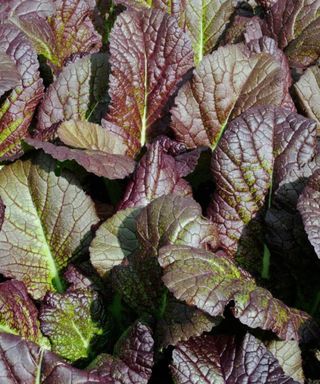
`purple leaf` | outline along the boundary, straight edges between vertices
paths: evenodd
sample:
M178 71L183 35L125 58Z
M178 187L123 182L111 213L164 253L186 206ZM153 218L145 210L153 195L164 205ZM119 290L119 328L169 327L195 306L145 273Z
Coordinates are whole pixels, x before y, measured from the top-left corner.
M40 325L38 319L38 311L28 294L24 284L16 280L10 280L0 284L0 305L1 309L0 322L0 331L17 335L29 340L45 346L48 344L43 337L40 330Z
M205 55L211 53L218 43L225 30L228 23L235 10L236 1L232 0L219 0L221 1L210 0L205 2L199 1L173 0L153 0L149 1L143 0L116 0L116 4L123 4L132 9L154 8L159 9L175 17L180 27L184 29L190 37L195 55L195 61L197 65Z
M193 55L190 41L184 33L179 28L175 19L158 10L144 10L140 12L130 10L119 15L110 36L111 70L109 93L111 97L111 103L107 120L119 126L127 135L127 141L131 155L135 155L146 142L152 131L152 125L163 116L163 110L170 97L176 90L178 84L193 64Z
M266 32L271 35L274 39L278 41L280 49L283 49L288 57L291 66L300 67L306 67L314 63L319 58L320 50L318 43L320 36L320 25L319 10L320 4L319 0L312 0L307 2L304 0L279 0L266 3L267 8L266 17L267 26L266 27Z
M277 359L285 374L291 377L299 383L304 383L305 381L302 365L302 360L301 351L299 347L299 343L296 341L285 341L273 340L268 342L264 342L267 348L273 355Z
M170 297L166 306L163 316L159 321L157 325L157 339L162 347L167 347L169 344L174 346L181 341L186 341L191 337L199 336L205 332L210 332L212 328L218 325L221 321L220 317L213 318L204 312L188 305L186 303L180 302Z
M44 88L39 73L39 65L36 53L33 50L32 46L23 33L13 26L4 24L0 26L0 51L5 53L15 65L20 77L19 83L12 91L4 101L0 108L0 159L7 160L15 158L22 154L21 144L21 140L30 136L28 129L35 110L43 95Z
M232 260L225 256L215 254L202 249L179 245L171 245L160 248L158 261L164 271L163 280L165 284L178 300L186 301L189 305L193 305L214 317L223 314L225 308L230 302L234 303L232 309L233 315L248 327L274 331L279 338L286 340L294 339L296 340L318 337L320 331L317 325L313 324L310 316L303 312L296 309L291 309L279 300L274 298L266 289L258 287L250 275L237 267Z
M6 92L10 90L18 85L20 81L20 75L13 60L12 61L8 55L4 53L0 53L0 97Z
M320 224L319 220L320 208L320 170L317 170L310 178L307 185L299 198L298 205L298 209L302 217L305 229L307 233L309 240L313 246L319 258L320 258Z
M36 13L38 17L45 18L53 14L55 9L53 0L7 0L0 5L0 19L2 23L6 22L12 18L17 18L25 16L31 13Z
M230 124L213 155L212 162L212 171L216 181L217 187L208 210L208 214L217 225L223 249L230 255L234 256L237 250L239 240L243 234L245 228L264 206L267 195L271 187L277 189L280 182L289 181L290 177L294 176L310 161L314 154L316 134L315 122L287 110L269 106L253 108L244 113Z
M42 149L47 154L60 161L70 160L74 160L85 169L89 172L96 174L94 175L105 177L111 179L121 179L126 177L134 171L135 163L132 159L126 156L112 154L97 150L86 150L74 149L64 146L57 146L48 142L43 142L39 140L31 139L27 139L26 142L37 149Z
M114 285L131 307L153 313L159 311L165 292L161 277L161 271L156 258L159 248L164 245L173 244L188 244L198 247L205 248L209 246L216 249L218 240L215 226L201 215L201 208L193 199L175 195L165 195L153 201L143 209L136 220L135 234L139 245L137 249L135 241L128 242L125 236L127 226L122 224L117 246L119 247L117 264L123 263L112 269L112 277ZM99 264L110 265L110 256L105 253L103 258L101 246ZM129 239L135 239L133 234L134 228L132 227ZM119 211L122 216L126 211ZM116 219L111 219L114 223ZM131 248L133 242L134 248Z
M180 175L184 173L184 167L186 163L180 156L180 163L165 150L163 143L161 141L157 141L148 146L148 151L141 160L131 180L126 189L125 194L120 204L119 209L123 209L131 207L145 206L153 200L163 195L170 194L174 194L182 196L192 196L192 190L190 186Z
M83 121L87 120L87 115L91 113L93 107L91 89L94 84L107 78L107 67L106 62L107 58L105 54L97 54L99 55L86 56L68 64L59 74L54 82L49 87L39 108L37 128L34 133L34 138L47 140L55 136L56 131L59 124L64 121L73 119ZM94 100L95 104L101 100Z
M110 384L116 383L131 384L147 384L151 376L154 361L153 354L154 341L149 327L137 321L132 327L128 329L124 338L120 338L115 347L115 355L114 357L104 354L97 358L96 365L97 366L89 371L94 374L99 374L103 383Z
M278 61L271 56L263 53L253 54L242 44L222 47L205 57L195 71L191 80L182 87L175 100L176 105L172 109L172 127L177 139L191 148L199 146L206 146L215 148L228 122L252 106L270 104L281 105L284 95L283 77Z
M316 121L318 126L317 131L319 136L320 132L320 107L318 99L320 92L320 69L319 65L315 65L315 66L308 68L301 77L298 82L294 84L295 91L298 97L298 101L307 117L308 117Z
M266 348L263 343L250 334L246 334L244 337L238 336L216 336L204 335L180 344L176 347L173 353L173 360L172 371L176 384L194 384L198 383L207 384L221 383L230 384L238 384L246 382L264 384L299 384L285 374L278 361Z

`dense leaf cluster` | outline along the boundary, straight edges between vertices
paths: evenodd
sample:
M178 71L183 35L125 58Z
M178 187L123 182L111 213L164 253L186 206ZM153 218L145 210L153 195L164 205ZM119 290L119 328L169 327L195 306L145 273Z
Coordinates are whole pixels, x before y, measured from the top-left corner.
M0 382L32 384L117 384L302 383L320 379L320 148L320 0L130 0L6 0L0 6Z

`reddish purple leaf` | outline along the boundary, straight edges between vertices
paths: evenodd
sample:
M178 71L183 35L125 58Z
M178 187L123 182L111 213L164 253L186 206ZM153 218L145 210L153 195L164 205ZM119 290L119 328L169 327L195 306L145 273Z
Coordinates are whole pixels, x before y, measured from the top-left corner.
M18 84L4 101L0 108L0 159L6 160L15 158L22 154L21 144L21 140L30 136L28 129L35 110L43 95L44 88L38 71L39 65L36 53L33 51L33 47L24 34L15 27L10 25L0 25L0 51L5 53L14 63L21 79Z
M51 143L33 139L27 139L26 142L30 145L37 149L42 149L47 154L60 161L74 160L86 170L97 175L111 179L122 179L134 172L135 164L134 160L126 156L120 155L116 155L97 150L87 150L75 149L64 146L58 146Z
M15 280L10 280L0 284L0 306L1 310L0 319L0 331L17 335L39 344L48 345L41 333L40 328L40 324L38 320L38 311L36 307L29 296L25 286L22 282Z
M0 53L0 97L6 92L10 90L18 85L20 80L20 75L18 71L14 62L10 58L7 54L4 53Z
M185 180L181 178L179 170L183 173L184 164L178 163L174 157L168 154L160 141L157 141L148 146L148 151L141 160L135 172L131 181L128 185L124 196L120 204L119 209L123 209L138 206L145 206L153 200L163 195L174 194L184 196L192 196L192 190L190 186Z
M178 300L185 301L188 305L193 305L212 316L222 316L227 305L232 302L231 309L235 317L248 327L274 331L279 338L286 340L294 339L301 340L320 337L320 328L314 323L309 315L294 308L290 308L280 301L272 296L270 292L263 288L257 286L253 278L246 272L237 267L235 263L228 257L212 253L202 249L179 245L170 245L160 248L158 260L163 270L163 280L165 284Z
M244 337L238 336L218 336L204 335L200 337L191 339L187 342L182 343L177 346L173 353L173 360L172 371L176 384L214 384L218 383L233 384L249 383L270 384L299 384L285 374L278 361L267 349L260 340L247 333Z
M228 255L234 256L237 250L238 244L245 228L264 206L265 200L274 180L273 189L277 188L280 181L285 179L288 183L290 178L294 176L313 158L315 146L316 126L312 121L287 110L269 106L265 107L253 108L244 113L230 124L213 155L212 162L212 171L216 181L217 187L208 211L209 215L218 227L222 246Z
M320 20L319 16L320 0L279 0L277 1L262 1L267 8L266 17L267 25L265 31L278 41L280 48L284 50L289 60L290 66L300 67L304 68L314 63L319 58L320 52L320 48L318 42L320 38Z
M304 190L299 199L298 204L298 208L302 217L305 229L307 233L309 240L313 246L319 258L320 258L320 204L320 170L317 170L310 178L307 185Z
M192 79L181 88L175 100L175 105L172 109L172 127L178 140L184 143L190 148L201 146L208 146L214 150L228 122L239 115L252 106L271 104L280 106L283 99L283 76L281 72L279 63L271 56L264 53L253 54L242 44L221 47L210 55L206 56L195 70Z
M171 95L175 92L178 84L186 73L193 66L193 55L190 41L184 33L179 28L175 19L158 10L149 10L137 11L131 10L123 13L118 17L111 34L110 41L111 65L110 88L111 104L107 119L122 128L128 137L127 141L131 155L135 155L146 142L151 133L153 124L163 116L163 110Z
M105 54L100 54L96 55L88 55L82 58L78 59L64 67L55 80L49 87L39 108L37 127L33 136L38 139L42 140L46 140L54 137L59 124L64 121L72 119L78 121L85 121L94 107L92 104L92 95L94 98L94 104L100 101L92 93L92 86L98 82L104 81L107 76L107 58Z

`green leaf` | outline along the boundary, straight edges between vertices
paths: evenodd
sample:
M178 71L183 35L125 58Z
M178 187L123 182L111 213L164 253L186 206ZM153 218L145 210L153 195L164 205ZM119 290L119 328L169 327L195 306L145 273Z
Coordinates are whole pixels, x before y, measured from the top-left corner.
M32 160L24 161L18 161L11 165L4 167L0 172L0 195L6 207L4 223L0 235L0 272L7 277L13 277L24 282L30 294L36 299L42 298L49 291L63 291L63 282L60 276L61 271L71 259L73 253L80 244L81 240L89 233L91 226L99 221L95 211L93 202L81 189L78 183L70 173L62 172L60 178L55 175L55 162L48 157L41 155Z
M64 294L50 293L46 296L42 305L40 316L42 332L49 337L52 347L52 351L71 361L75 361L79 359L88 357L91 351L91 345L93 338L97 335L101 335L103 331L101 324L97 323L93 317L92 307L96 298L94 292L90 290L76 290Z

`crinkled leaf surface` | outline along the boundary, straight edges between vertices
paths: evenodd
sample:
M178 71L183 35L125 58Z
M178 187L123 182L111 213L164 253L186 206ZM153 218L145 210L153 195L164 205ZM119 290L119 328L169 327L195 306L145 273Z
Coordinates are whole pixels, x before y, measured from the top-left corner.
M109 94L111 98L111 103L107 119L122 128L128 135L128 145L132 154L136 153L146 142L151 132L152 125L162 116L164 107L186 73L193 66L193 54L191 44L188 38L179 27L175 19L160 11L151 9L140 11L129 10L122 13L117 19L110 36L111 70Z
M284 341L274 340L269 342L265 343L267 348L279 362L286 375L288 375L301 384L305 382L302 364L301 350L300 350L298 342L294 340L290 341Z
M99 220L95 212L93 203L89 197L83 192L75 179L71 174L62 172L61 176L57 177L54 172L55 162L44 156L39 156L35 159L22 162L18 161L11 165L3 168L0 172L0 194L6 207L4 224L0 233L0 270L5 276L16 278L24 282L30 294L37 299L43 297L47 291L62 290L62 282L59 275L62 268L66 266L76 248L80 245L80 241L88 234L92 225L96 224Z
M119 211L109 219L104 222L99 228L90 246L90 261L100 275L103 276L115 266L121 264L125 257L129 257L138 249L139 245L136 233L136 221L141 211L141 208L129 208Z
M319 103L320 85L320 68L317 64L315 66L308 68L301 77L298 82L294 84L294 87L299 100L301 106L308 117L313 119L317 122L318 126L318 135L320 135L320 107Z
M203 217L200 205L191 198L174 195L167 195L156 199L143 209L138 218L137 223L137 231L138 239L142 247L148 250L148 248L158 250L161 246L171 244L182 244L197 247L205 247L209 242L213 249L217 246L218 242L216 228L211 222Z
M156 0L146 1L140 0L134 1L118 0L115 2L127 5L129 7L136 7L141 9L143 7L150 7L160 9L176 17L180 27L186 31L190 37L195 55L195 61L197 65L205 55L212 52L225 30L229 20L235 10L236 1L232 0L203 0L205 1L193 0L189 1L183 0Z
M97 124L81 121L69 120L60 125L57 132L60 138L65 144L75 148L71 148L64 146L57 146L48 142L44 142L36 139L27 139L26 142L30 145L38 149L42 149L43 151L59 161L74 160L89 172L111 179L120 179L125 177L134 171L135 163L133 159L125 155L127 148L121 137L118 136Z
M311 324L311 318L305 313L296 309L292 309L273 297L270 292L263 288L258 287L249 274L237 268L235 264L229 258L200 249L184 246L171 245L162 247L159 252L159 262L164 271L163 280L165 284L177 299L185 301L190 305L194 305L212 316L222 315L226 305L232 301L234 305L232 310L235 317L251 328L259 328L273 331L282 339L288 340L293 339L299 340L310 332L319 332Z
M185 143L189 147L208 146L214 149L218 142L228 121L233 119L252 106L271 104L280 105L283 99L284 88L280 65L273 57L265 53L252 54L243 44L223 46L206 57L194 71L193 78L181 88L175 100L175 106L171 109L172 115L172 127L178 140Z
M317 170L310 178L307 185L302 194L299 198L298 204L298 208L303 220L304 226L308 236L309 240L313 246L319 258L320 258L320 220L319 222L320 214L320 170Z
M48 20L54 36L54 59L52 61L59 69L63 66L67 58L71 57L74 54L94 53L99 51L102 44L100 35L95 31L91 16L96 3L94 0L55 0L56 13Z
M145 206L153 200L163 195L170 194L174 194L184 196L192 196L192 191L191 187L180 175L180 169L179 164L174 157L167 152L160 141L157 141L148 146L148 151L139 162L132 179L126 189L125 194L120 204L120 209L124 209L130 207L141 206Z
M98 101L93 98L92 85L98 81L105 81L105 88L107 85L107 67L106 62L107 58L105 54L98 54L96 55L88 55L82 58L78 59L64 67L55 80L49 87L41 104L39 110L37 127L34 134L35 138L45 139L53 137L59 124L66 120L75 120L86 121Z
M7 22L9 18L18 17L22 17L30 14L31 13L36 13L38 17L44 18L49 16L55 11L54 2L51 0L8 0L1 3L0 8L0 18L1 22Z
M38 311L34 304L28 295L27 291L23 283L16 280L10 280L0 284L0 306L1 310L0 317L0 331L3 332L22 336L27 339L40 344L43 340L38 319Z
M250 334L246 334L244 337L238 336L216 336L204 335L198 338L194 338L177 346L173 352L173 360L172 371L176 384L194 384L198 383L207 384L238 384L246 382L264 384L299 384L286 375L276 359L266 348L263 343Z
M10 90L18 85L20 80L20 75L13 60L6 54L1 52L0 55L0 97L6 92Z
M313 63L319 58L320 52L319 42L320 32L320 18L319 16L320 0L280 0L266 5L267 9L266 16L267 27L266 32L279 42L279 48L284 49L291 66L306 67Z
M289 89L292 84L291 74L287 58L281 49L279 49L276 41L268 37L263 35L261 28L261 19L255 17L246 23L246 27L244 35L247 47L249 48L251 52L258 53L264 52L272 55L274 59L278 62L281 68L282 79L281 82L284 88L283 101L282 99L281 107L288 109L292 111L297 111L289 92Z
M75 368L61 360L58 356L31 342L14 335L1 333L0 336L0 349L1 353L0 362L0 378L1 382L8 384L24 383L25 384L54 384L58 383L71 384L100 384L105 383L99 375Z
M217 235L215 226L201 215L201 207L191 198L187 198L175 195L167 195L159 198L150 203L147 207L143 208L136 221L136 234L139 244L139 249L128 257L127 262L114 268L112 272L113 281L117 290L121 293L126 301L130 306L139 310L143 309L149 312L157 313L162 311L163 301L166 297L166 293L161 278L161 269L158 264L156 257L160 246L170 244L188 244L198 247L206 247L208 243L214 248L217 246ZM107 255L104 259L108 259Z
M68 59L74 55L94 53L99 51L102 44L101 37L95 30L91 18L95 5L95 1L91 0L55 0L54 2L25 0L16 8L12 7L10 18L6 20L13 24L26 34L39 54L47 58L54 71L57 72L65 65ZM11 1L13 6L18 1ZM46 20L43 16L48 16Z
M181 24L184 22L185 28L188 34L191 38L192 44L195 54L195 61L197 65L202 60L204 56L212 52L225 30L229 20L235 10L234 6L236 2L233 0L209 0L197 1L186 1L185 9L184 13L181 12L180 20Z
M266 197L271 187L274 179L275 183L285 179L287 175L303 167L314 156L314 150L316 127L314 122L288 110L269 106L252 108L244 113L230 124L213 155L212 162L212 170L216 183L217 188L208 211L209 215L218 227L222 246L229 255L233 255L237 252L238 242L242 235L245 228L264 206Z
M158 341L162 347L166 347L169 345L175 345L181 341L186 341L191 337L199 336L205 332L210 332L212 328L218 325L221 320L219 317L214 318L194 307L188 306L186 303L180 302L171 297L168 300L163 316L159 321L157 325L157 336Z
M134 384L147 384L151 376L154 361L153 352L154 342L152 337L151 330L148 326L140 322L137 322L127 330L126 334L117 342L114 349L115 353L114 357L107 355L101 355L97 360L96 367L91 370L92 373L98 373L101 377L104 383L111 384L115 383Z
M33 49L31 44L22 32L13 26L4 24L0 26L0 51L5 53L14 63L19 74L20 78L19 84L15 87L1 105L0 110L0 157L3 161L22 154L21 145L21 139L30 136L28 129L35 110L43 95L43 87L42 80L38 71L39 67L37 56Z
M88 357L90 352L90 348L93 338L103 332L101 324L97 323L93 315L93 308L95 295L92 290L74 290L65 294L49 293L46 295L42 304L40 313L41 329L44 335L48 337L51 343L52 351L56 353L62 357L72 361Z

